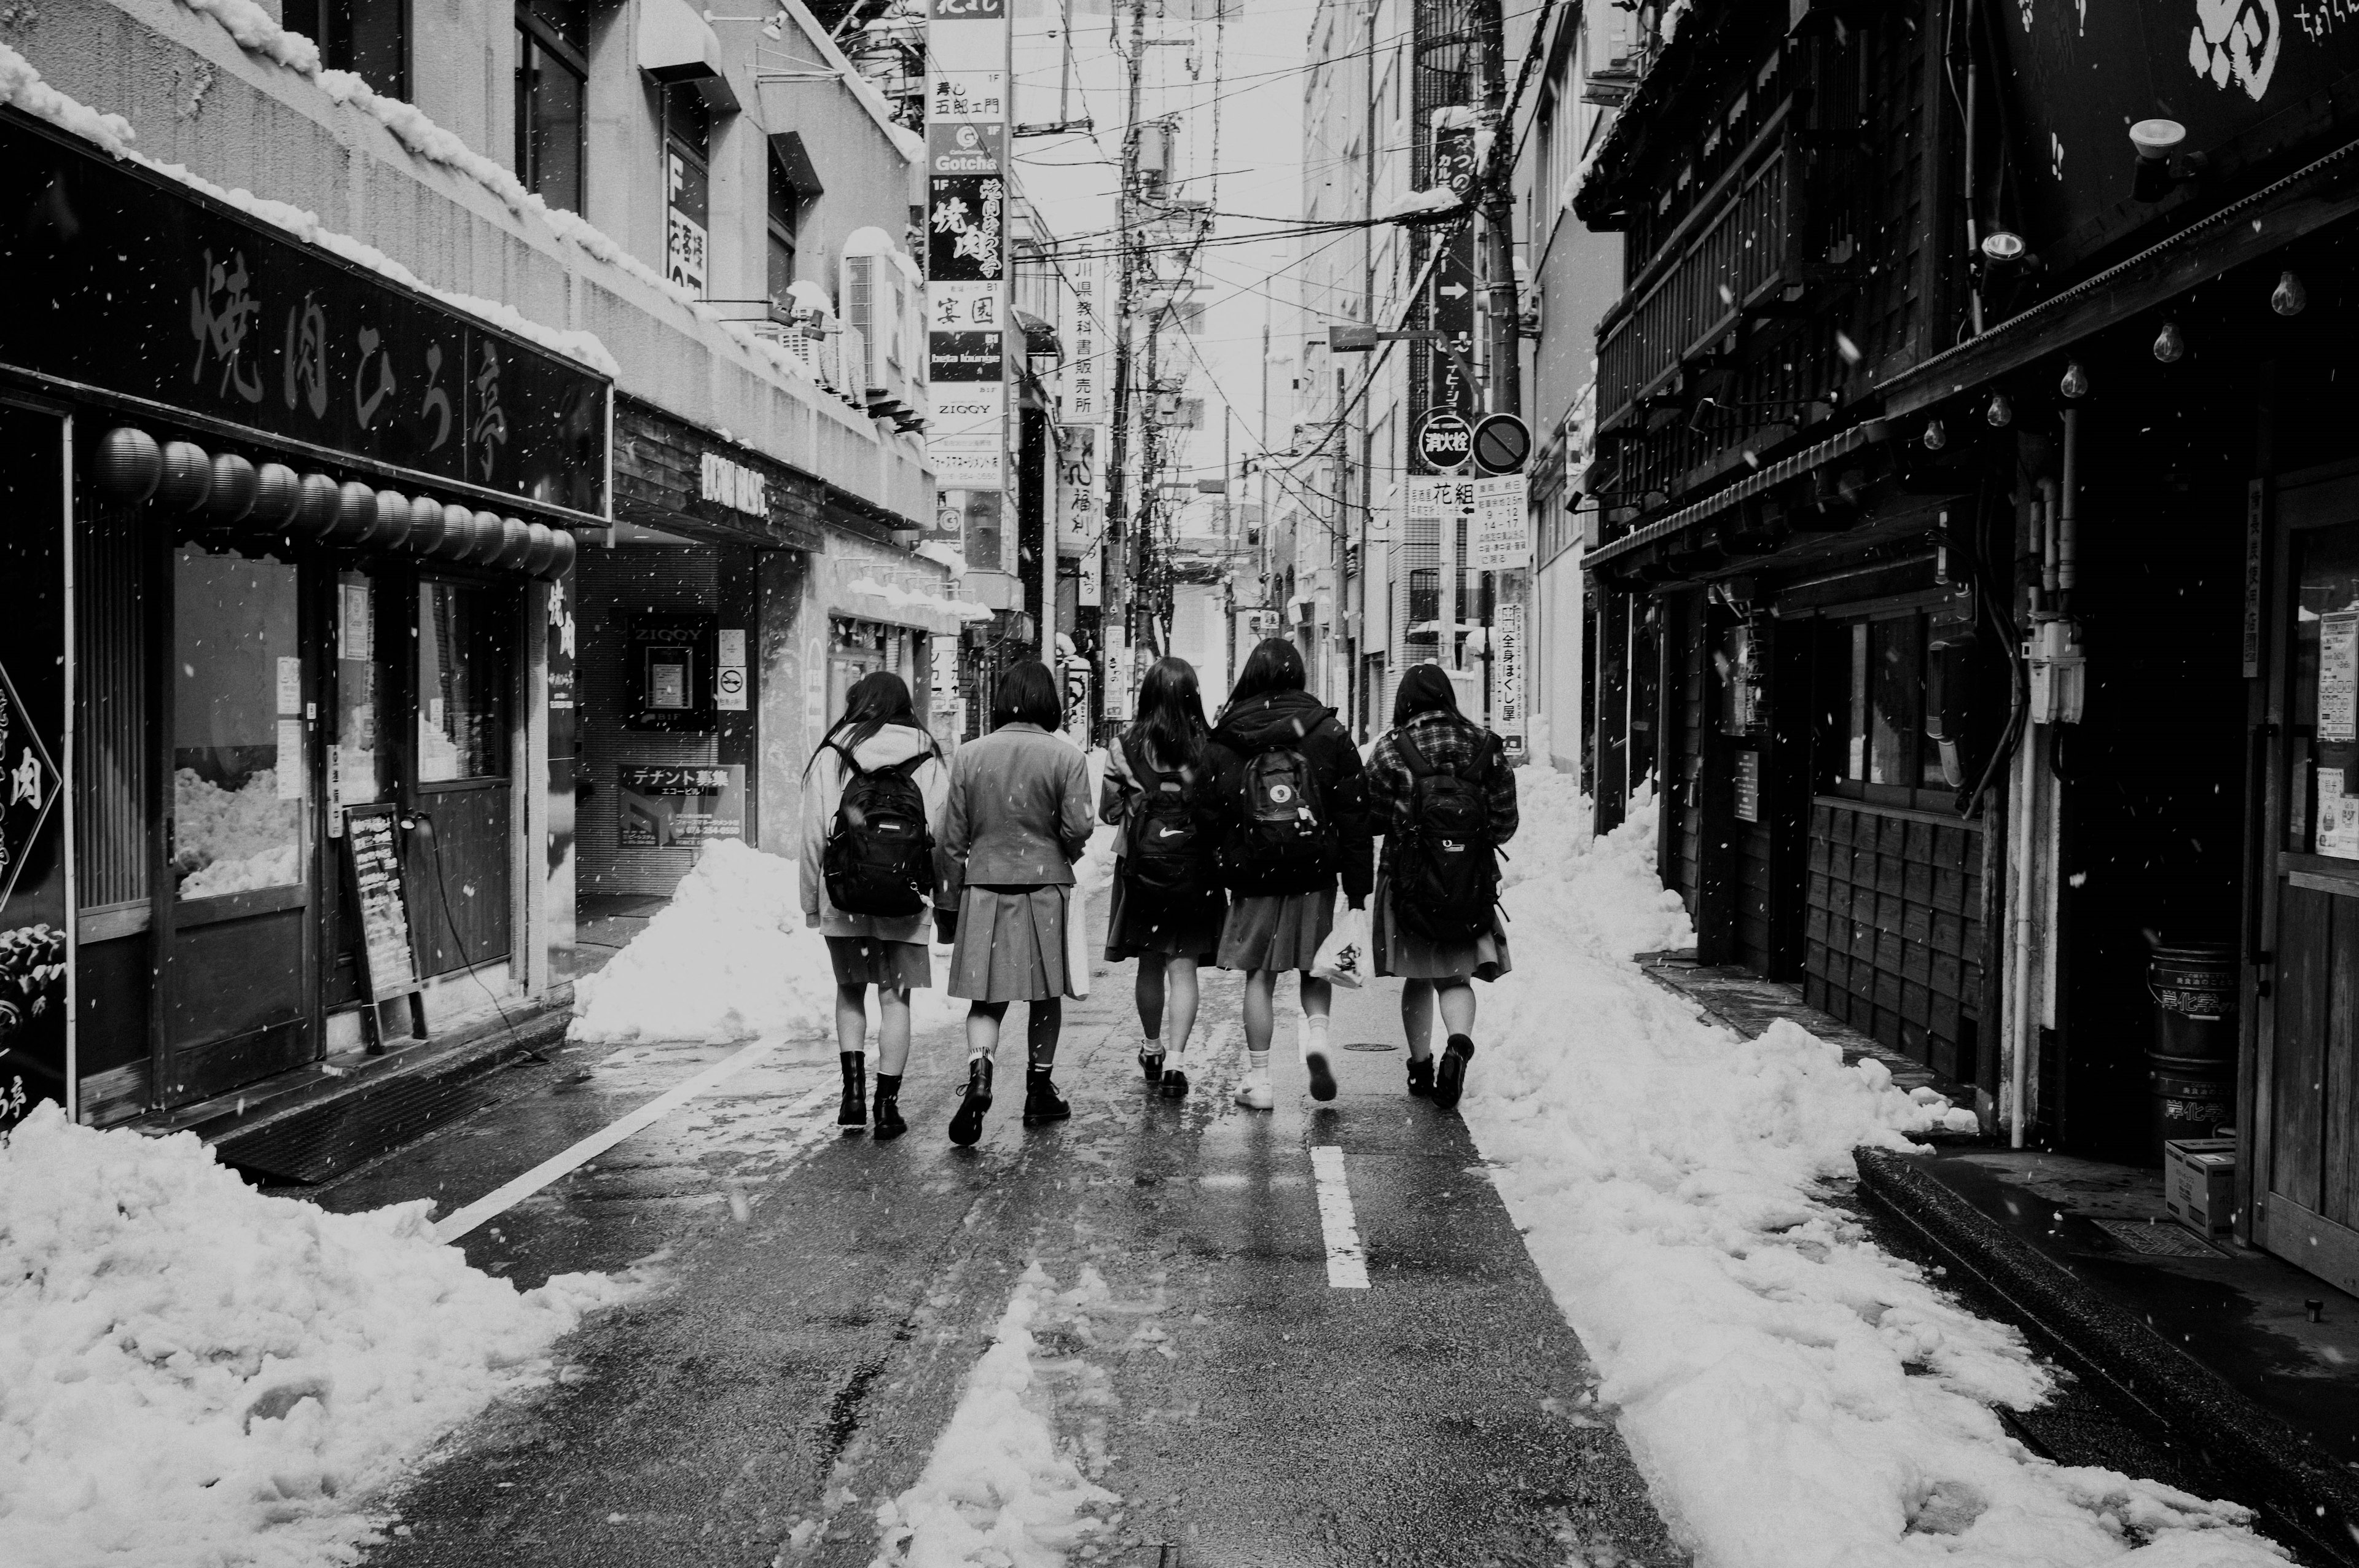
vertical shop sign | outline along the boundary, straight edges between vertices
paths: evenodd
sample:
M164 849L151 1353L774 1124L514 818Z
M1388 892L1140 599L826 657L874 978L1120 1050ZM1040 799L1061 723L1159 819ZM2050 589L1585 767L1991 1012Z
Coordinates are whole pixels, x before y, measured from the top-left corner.
M1089 556L1099 532L1103 508L1103 447L1098 427L1084 425L1062 427L1058 443L1060 471L1060 513L1057 529L1057 551L1061 557L1079 558Z
M1006 0L927 0L927 188L926 227L928 367L932 418L927 439L928 459L945 489L1001 492L1006 489L1005 332L1007 239L1006 134L1011 118L1011 31Z
M1493 708L1494 730L1501 739L1503 751L1511 761L1521 761L1526 753L1526 687L1525 605L1517 600L1498 605L1495 631L1496 646L1493 665L1494 697Z
M70 1069L67 930L71 899L63 803L68 631L66 592L64 426L55 416L0 406L0 503L9 522L0 532L0 1130L12 1125L44 1099L72 1108Z
M574 870L576 786L582 776L577 751L575 576L571 569L548 585L546 639L548 737L545 787L548 827L545 849L544 915L548 935L547 949L553 984L572 979L576 945L576 882Z

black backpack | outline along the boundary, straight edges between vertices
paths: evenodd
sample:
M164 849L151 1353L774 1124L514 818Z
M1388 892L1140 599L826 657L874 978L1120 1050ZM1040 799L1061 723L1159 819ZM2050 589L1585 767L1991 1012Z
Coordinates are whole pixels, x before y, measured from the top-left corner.
M1232 891L1247 895L1314 892L1330 876L1338 838L1315 764L1295 746L1281 744L1248 756L1244 764L1231 806L1233 825L1218 854L1223 882Z
M841 800L821 855L827 901L842 913L899 918L922 913L933 882L933 843L927 824L923 795L913 776L934 755L930 751L891 766L865 771L839 745L847 772Z
M1209 838L1201 827L1194 793L1179 774L1158 773L1150 764L1142 741L1124 741L1134 776L1141 782L1143 793L1131 812L1124 864L1127 884L1134 892L1157 899L1172 900L1199 896L1210 888Z
M1437 943L1464 943L1493 932L1499 878L1486 783L1497 757L1495 736L1484 734L1471 761L1450 770L1433 768L1405 727L1395 731L1394 741L1412 775L1408 827L1396 830L1390 892L1392 914L1407 932Z

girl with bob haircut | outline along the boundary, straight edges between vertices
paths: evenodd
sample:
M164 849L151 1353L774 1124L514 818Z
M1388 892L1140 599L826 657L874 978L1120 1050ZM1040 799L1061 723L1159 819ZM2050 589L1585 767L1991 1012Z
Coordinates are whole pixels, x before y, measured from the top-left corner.
M1291 642L1272 638L1258 644L1241 673L1206 749L1225 827L1221 865L1233 894L1216 955L1222 968L1247 972L1243 1010L1249 1069L1236 1102L1250 1108L1270 1109L1275 1103L1268 1065L1277 973L1299 970L1302 1054L1313 1099L1329 1100L1337 1093L1328 1040L1332 985L1310 974L1319 947L1332 927L1338 877L1351 909L1362 909L1371 891L1371 849L1361 757L1333 712L1307 693L1303 662ZM1288 854L1274 857L1263 831L1281 817L1303 829L1287 842Z
M1493 848L1512 838L1519 825L1514 771L1500 755L1494 736L1461 715L1449 675L1437 664L1422 664L1405 671L1397 692L1392 728L1375 745L1368 763L1367 788L1372 828L1386 838L1377 875L1370 945L1375 975L1402 977L1401 1016L1409 1052L1408 1092L1448 1109L1457 1105L1474 1049L1475 999L1470 980L1492 981L1512 969L1507 942L1495 908L1489 914L1488 929L1469 941L1436 941L1404 929L1395 904L1396 847L1413 827L1417 776L1405 753L1405 736L1430 771L1451 771L1483 788L1487 804L1488 841ZM1436 998L1449 1036L1438 1073L1430 1049Z
M823 933L836 983L835 1015L844 1087L838 1125L850 1130L864 1125L865 997L872 985L878 996L878 1068L875 1088L875 1136L883 1141L907 1131L897 1101L910 1045L910 990L932 986L922 910L902 917L839 911L828 899L821 859L853 769L865 773L906 767L923 801L927 830L938 845L949 793L949 774L935 741L915 716L908 686L890 671L863 676L848 691L844 714L828 732L806 765L799 883L806 926ZM930 878L938 903L942 896L938 870Z
M936 914L941 939L953 944L949 991L972 1002L965 1029L970 1050L968 1079L948 1135L956 1145L975 1143L993 1098L993 1056L1008 1003L1027 1001L1029 1060L1023 1119L1026 1125L1065 1119L1071 1113L1050 1079L1061 1022L1061 998L1072 989L1067 968L1067 898L1093 826L1087 765L1081 751L1057 730L1062 709L1055 677L1043 663L1027 659L1009 666L997 684L991 707L992 732L958 749L952 759L941 844L950 904Z
M1144 1040L1136 1056L1147 1082L1165 1098L1184 1098L1189 1079L1181 1065L1199 1007L1198 970L1217 953L1226 907L1212 856L1220 824L1207 754L1209 736L1194 667L1182 658L1166 656L1152 665L1139 687L1137 718L1108 749L1100 802L1100 820L1116 826L1116 860L1105 955L1110 963L1138 959L1135 996ZM1162 1031L1168 1000L1171 1030L1169 1067Z

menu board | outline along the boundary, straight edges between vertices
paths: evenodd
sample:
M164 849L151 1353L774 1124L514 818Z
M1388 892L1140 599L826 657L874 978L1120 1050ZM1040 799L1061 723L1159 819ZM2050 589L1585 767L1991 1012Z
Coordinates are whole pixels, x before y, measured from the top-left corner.
M396 807L389 805L348 807L344 837L363 934L366 982L373 1000L380 1001L418 989L400 860Z

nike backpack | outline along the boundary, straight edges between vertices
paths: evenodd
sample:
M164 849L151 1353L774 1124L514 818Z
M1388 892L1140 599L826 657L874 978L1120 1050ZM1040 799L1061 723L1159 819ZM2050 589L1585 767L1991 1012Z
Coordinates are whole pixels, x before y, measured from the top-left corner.
M1395 732L1395 742L1412 776L1408 827L1397 834L1390 881L1391 913L1405 931L1432 942L1455 944L1472 941L1493 931L1499 878L1495 849L1491 838L1487 779L1495 760L1495 738L1484 733L1472 760L1455 768L1433 768L1405 727Z
M841 800L822 852L822 868L828 902L842 913L900 918L922 913L933 882L933 844L927 824L923 795L913 775L933 756L929 752L888 767L864 771L840 747L847 772Z
M1232 807L1234 827L1222 846L1220 860L1223 882L1245 896L1313 892L1331 875L1337 838L1316 768L1301 751L1281 745L1253 755L1245 761Z
M1149 764L1143 741L1125 741L1133 773L1144 786L1129 824L1124 865L1130 890L1160 900L1185 899L1203 893L1210 885L1205 840L1190 791L1180 775L1157 773Z

